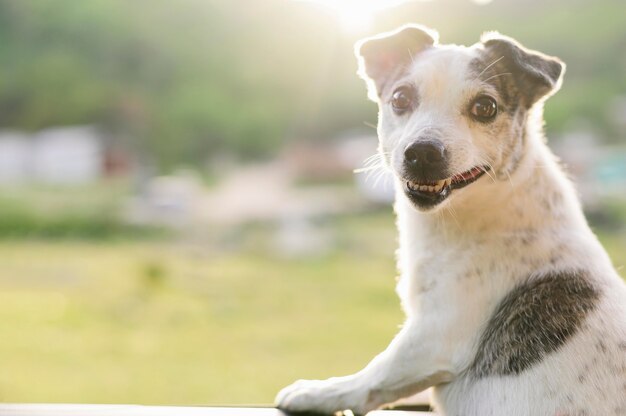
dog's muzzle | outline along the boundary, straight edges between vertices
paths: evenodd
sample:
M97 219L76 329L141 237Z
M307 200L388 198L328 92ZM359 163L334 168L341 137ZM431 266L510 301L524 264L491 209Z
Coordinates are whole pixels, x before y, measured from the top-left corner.
M415 141L405 149L402 176L405 182L404 191L409 199L420 208L428 209L440 203L448 197L453 190L462 188L477 180L490 169L486 166L477 166L457 174L450 174L448 164L448 154L442 142L432 139Z

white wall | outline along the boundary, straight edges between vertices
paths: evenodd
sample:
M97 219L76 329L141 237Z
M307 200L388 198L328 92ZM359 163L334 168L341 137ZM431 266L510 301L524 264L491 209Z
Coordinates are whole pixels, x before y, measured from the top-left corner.
M21 183L28 182L52 184L81 184L96 181L102 174L102 167L103 153L101 137L94 128L87 126L56 128L44 130L32 136L11 132L0 132L0 183Z
M19 132L5 131L0 134L0 184L17 184L25 182L29 176L29 159L33 151L32 144L27 135Z

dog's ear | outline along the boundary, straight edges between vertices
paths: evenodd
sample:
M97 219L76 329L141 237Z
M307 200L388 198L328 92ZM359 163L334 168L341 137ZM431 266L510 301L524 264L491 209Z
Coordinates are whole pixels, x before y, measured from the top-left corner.
M359 74L368 84L369 95L372 100L376 101L381 95L387 82L405 71L408 66L417 55L421 51L436 44L438 37L437 32L419 25L406 25L394 31L385 33L359 41L355 46L355 50L359 63Z
M500 68L504 67L512 76L519 90L524 97L528 108L536 102L553 94L560 88L565 70L565 65L560 59L535 51L527 49L513 39L495 32L486 32L480 39L491 59L501 61L496 65Z

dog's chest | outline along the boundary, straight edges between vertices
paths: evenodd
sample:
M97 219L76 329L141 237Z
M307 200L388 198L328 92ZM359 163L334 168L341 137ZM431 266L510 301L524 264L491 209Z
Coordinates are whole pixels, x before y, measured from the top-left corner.
M490 280L495 269L490 266L493 262L490 253L473 244L458 242L454 244L435 242L429 244L415 244L409 247L402 247L400 251L400 260L401 276L398 283L397 292L408 315L425 310L438 310L449 305L450 300L455 299L456 304L468 302L475 296L484 297L484 284Z

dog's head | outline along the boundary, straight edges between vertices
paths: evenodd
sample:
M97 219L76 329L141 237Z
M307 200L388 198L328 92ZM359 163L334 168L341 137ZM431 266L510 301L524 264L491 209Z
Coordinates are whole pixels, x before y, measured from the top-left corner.
M530 110L537 107L559 88L565 66L559 59L526 49L514 40L496 33L485 33L480 42L470 47L438 44L436 31L410 24L395 31L360 41L356 46L361 76L368 82L369 96L379 104L379 125L380 151L409 200L422 212L440 206L444 201L487 174L495 180L508 177L515 169L525 151L525 129Z

